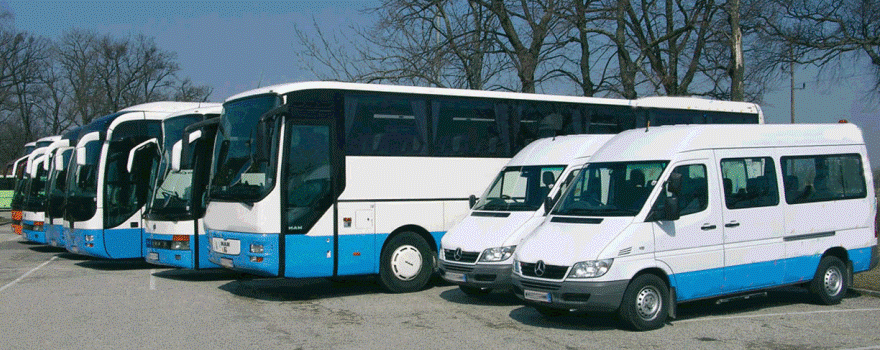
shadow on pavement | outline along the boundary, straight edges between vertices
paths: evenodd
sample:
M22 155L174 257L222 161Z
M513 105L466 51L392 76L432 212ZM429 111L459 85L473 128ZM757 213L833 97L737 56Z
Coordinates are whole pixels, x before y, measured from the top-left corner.
M45 245L40 245L38 246L34 246L27 249L29 249L36 252L43 253L65 253L68 251L64 248L56 247Z
M169 268L168 270L160 271L153 273L153 276L161 278L182 281L216 281L229 280L250 279L255 278L255 276L229 270L221 269L211 269L199 270L181 269ZM160 267L164 269L168 267Z
M94 259L76 263L77 266L105 271L130 270L139 270L156 268L156 266L148 263L141 258L129 259L119 259L115 260L95 258Z
M440 293L441 298L449 302L465 305L501 306L506 306L522 304L522 303L510 290L494 290L487 294L479 295L469 295L456 288L446 290Z
M384 291L372 276L358 276L354 277L336 278L332 280L321 278L290 279L286 278L258 278L246 280L235 280L218 287L220 289L241 297L269 301L299 301L336 298L345 296L383 293Z

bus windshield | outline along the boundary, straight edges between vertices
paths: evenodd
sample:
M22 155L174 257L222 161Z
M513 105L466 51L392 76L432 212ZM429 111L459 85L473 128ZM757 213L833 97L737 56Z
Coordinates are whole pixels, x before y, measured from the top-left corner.
M503 170L479 201L474 209L486 211L536 211L543 203L544 199L551 190L565 168L561 165L549 165L547 166L518 166L508 167Z
M43 165L34 165L38 167L36 176L32 178L29 184L24 205L24 210L31 212L39 212L44 210L46 198L46 194L45 187L48 176L48 171L44 170Z
M649 161L647 162L618 162L589 164L585 170L580 173L561 200L561 204L556 207L552 214L583 216L635 216L641 210L657 181L668 163L664 161Z
M241 200L258 200L267 194L269 190L273 187L274 175L272 171L276 162L271 155L267 161L255 161L255 144L251 141L253 132L262 115L280 104L279 96L273 95L260 95L230 102L224 104L216 140L210 197L216 199ZM260 135L253 139L259 142L264 135Z
M56 154L56 157L62 157L62 168L55 167L56 161L51 166L51 173L49 178L49 182L47 186L47 207L46 209L47 217L58 218L62 216L63 212L63 205L66 188L67 170L73 151L71 147Z
M157 184L153 190L146 212L149 215L173 216L175 218L189 217L191 213L190 203L192 176L192 170L183 170L176 172L171 169L171 157L173 149L173 145L182 139L184 130L188 126L201 120L203 116L199 114L195 114L169 119L163 122L164 143L162 157L158 169L159 174Z

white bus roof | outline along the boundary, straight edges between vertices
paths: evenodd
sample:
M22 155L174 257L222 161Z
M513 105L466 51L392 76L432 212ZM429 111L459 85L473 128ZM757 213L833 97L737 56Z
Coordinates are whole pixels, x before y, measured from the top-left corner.
M118 112L130 112L134 111L147 112L176 112L185 109L191 109L209 105L212 103L204 102L188 102L166 101L161 101L157 102L152 102L126 107Z
M178 111L173 113L168 116L168 118L172 118L177 116L186 115L199 114L203 115L208 114L217 114L221 113L222 109L222 103L201 103L201 105L195 108Z
M665 97L656 96L640 98L634 101L634 107L647 108L651 107L690 110L717 111L756 114L762 114L759 106L755 103L730 101L715 100L697 97Z
M237 94L227 98L226 102L249 96L269 93L286 94L295 91L321 89L332 89L356 91L402 93L432 95L462 97L491 98L562 102L581 103L596 103L616 105L629 105L629 100L604 98L538 94L492 91L409 86L338 82L330 81L312 81L281 84L254 89Z
M594 153L606 142L614 137L614 135L606 134L594 134L592 135L573 135L544 138L534 141L530 143L520 151L508 162L507 166L553 165L569 165L577 159L591 156Z
M757 104L746 102L721 101L692 97L647 97L636 100L575 96L475 90L409 86L354 83L327 81L311 81L280 84L263 87L236 94L227 98L226 102L250 96L271 93L282 95L295 91L319 89L334 89L354 91L402 93L445 96L543 101L616 105L636 107L659 107L679 109L697 109L702 110L761 114L760 108Z
M853 145L864 145L862 132L855 124L841 124L751 125L676 125L634 129L622 132L606 143L589 161L594 162L664 160L672 159L675 154L691 151L710 149L748 148L802 146Z

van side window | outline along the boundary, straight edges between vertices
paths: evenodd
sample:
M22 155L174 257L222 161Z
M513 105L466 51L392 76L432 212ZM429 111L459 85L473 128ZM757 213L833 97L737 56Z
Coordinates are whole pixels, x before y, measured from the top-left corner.
M865 198L867 194L862 162L859 154L845 154L841 155L799 156L782 157L781 162L786 201L789 204L793 204L846 199Z
M693 165L685 165L676 167L672 172L682 174L682 182L680 192L678 196L679 208L679 215L682 216L700 212L706 209L708 205L708 185L706 175L706 165L698 164Z
M773 160L769 157L758 157L754 158L741 158L721 159L721 168L725 202L727 209L737 209L757 207L776 206L779 202L777 179Z

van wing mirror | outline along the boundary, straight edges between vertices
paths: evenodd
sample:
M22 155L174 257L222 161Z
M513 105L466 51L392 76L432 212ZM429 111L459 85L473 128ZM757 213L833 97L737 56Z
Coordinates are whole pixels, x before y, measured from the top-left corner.
M473 209L476 204L477 200L476 196L474 195L470 195L469 198L469 208L472 209Z
M155 145L153 146L158 147L158 141L156 138L152 138L139 144L133 147L129 152L129 154L126 168L128 173L132 173L134 159L135 155L141 150L145 148L150 145Z
M668 191L674 195L678 195L680 192L682 184L682 173L672 172L666 182L666 187L667 191Z
M81 137L76 146L76 160L78 165L86 165L87 161L85 149L88 143L93 142L100 141L103 137L103 133L99 131L95 131L87 134Z
M555 204L555 200L551 197L548 196L544 198L544 203L545 213L549 213L552 209Z
M665 220L671 221L678 220L680 216L679 214L678 197L675 195L669 196L664 199L665 202L663 215Z

